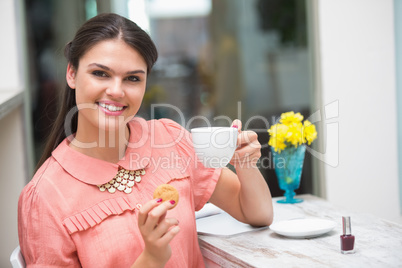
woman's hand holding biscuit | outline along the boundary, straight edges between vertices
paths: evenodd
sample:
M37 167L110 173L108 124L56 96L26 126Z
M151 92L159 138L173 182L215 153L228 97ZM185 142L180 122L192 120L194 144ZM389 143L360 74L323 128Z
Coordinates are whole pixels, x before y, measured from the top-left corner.
M164 265L169 259L171 255L170 241L177 235L180 230L178 220L174 218L166 218L167 211L175 206L175 203L168 201L163 203L161 197L150 201L143 205L139 212L138 219L138 225L145 244L145 248L141 256L147 259L147 263L151 263L157 267L163 267Z

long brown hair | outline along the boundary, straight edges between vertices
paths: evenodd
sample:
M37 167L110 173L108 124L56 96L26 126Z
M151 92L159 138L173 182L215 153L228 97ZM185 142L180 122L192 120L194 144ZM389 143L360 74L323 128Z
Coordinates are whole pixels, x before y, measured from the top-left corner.
M79 61L86 52L98 43L105 40L115 39L117 38L122 40L140 53L144 59L147 65L147 73L148 75L157 59L158 55L155 45L147 33L136 24L130 20L116 14L110 13L105 13L94 17L83 24L78 30L73 40L66 45L64 50L64 54L69 64L78 71ZM50 157L52 152L67 136L76 132L78 123L78 114L76 111L67 123L66 118L70 111L76 107L75 89L71 89L67 84L62 95L61 106L57 117L53 125L47 141L42 155L37 165L36 170Z

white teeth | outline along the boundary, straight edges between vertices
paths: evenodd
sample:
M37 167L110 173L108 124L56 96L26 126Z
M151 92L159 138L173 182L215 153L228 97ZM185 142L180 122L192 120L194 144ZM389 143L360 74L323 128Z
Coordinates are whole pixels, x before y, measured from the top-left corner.
M108 110L113 112L115 111L119 111L123 110L123 107L113 106L115 105L110 105L102 103L99 103L100 106Z

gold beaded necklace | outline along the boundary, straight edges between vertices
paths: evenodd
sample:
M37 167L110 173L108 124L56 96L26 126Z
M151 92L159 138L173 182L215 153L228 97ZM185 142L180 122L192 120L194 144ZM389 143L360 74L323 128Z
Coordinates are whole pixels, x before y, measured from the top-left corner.
M140 177L146 174L144 169L134 170L127 170L121 167L120 168L117 173L113 179L106 183L101 185L97 185L99 189L101 192L105 192L106 190L110 193L114 193L117 191L115 190L121 191L128 194L132 192L132 188L135 184L136 183L140 183L142 178Z

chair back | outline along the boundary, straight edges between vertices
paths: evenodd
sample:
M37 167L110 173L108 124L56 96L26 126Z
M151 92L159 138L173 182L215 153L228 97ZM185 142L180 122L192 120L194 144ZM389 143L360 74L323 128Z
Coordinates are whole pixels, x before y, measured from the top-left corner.
M17 246L13 251L10 257L10 261L12 265L13 268L25 268L26 266L25 261L20 249L20 246Z

